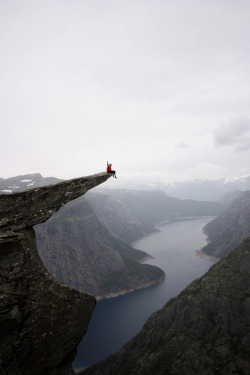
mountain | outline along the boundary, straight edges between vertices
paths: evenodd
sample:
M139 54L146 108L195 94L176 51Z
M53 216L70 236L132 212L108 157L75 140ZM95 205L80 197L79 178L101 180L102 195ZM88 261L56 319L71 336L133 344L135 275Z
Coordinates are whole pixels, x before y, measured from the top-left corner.
M14 194L0 195L0 292L0 335L1 339L0 354L0 375L46 375L69 375L73 374L71 363L75 356L77 347L87 329L95 304L95 298L89 295L70 288L53 279L43 265L37 252L34 225L44 222L56 212L60 207L82 195L88 190L107 180L110 176L107 172L94 175L70 180L49 186L37 188Z
M113 296L149 286L155 283L163 280L165 276L164 272L157 267L138 263L150 257L147 253L133 249L128 245L117 238L114 238L102 224L98 220L89 203L84 197L81 197L61 208L55 215L45 223L35 226L38 250L44 264L52 275L67 285L86 292L94 296L98 299Z
M240 190L233 190L231 191L226 194L221 198L217 201L219 202L226 206L226 207L230 206L230 204L243 192Z
M250 190L250 176L243 178L229 178L207 179L192 179L181 181L175 181L170 183L164 182L156 182L152 184L130 184L128 185L131 190L153 190L153 189L165 191L168 195L182 199L193 199L199 201L217 201L221 199L226 194L233 190L238 190L243 191Z
M40 173L36 173L34 174L29 174L17 176L6 179L0 179L0 194L7 194L21 192L30 189L38 187L46 186L58 183L64 180L52 177L43 177Z
M190 200L181 201L180 199L169 197L162 191L144 191L108 190L103 194L91 193L87 195L88 201L84 198L80 198L62 208L46 222L35 227L38 251L45 266L54 277L67 285L95 296L98 299L112 296L148 286L160 281L164 278L164 273L157 267L139 264L143 259L150 258L148 254L131 248L128 243L155 230L155 225L164 220L171 220L181 217L217 215L224 209L224 205L211 202L197 202ZM31 175L19 176L5 180L5 187L11 188L25 189L48 183L53 184L58 180L54 178L43 178L39 173Z
M212 201L216 201L222 198L224 195L233 190L237 190L244 191L250 189L250 176L245 178L236 179L232 178L221 178L212 180L206 179L205 180L199 179L188 180L183 182L178 182L171 184L167 184L163 190L168 194L174 196L184 199L207 200Z
M155 230L155 225L164 220L173 220L181 217L216 216L224 210L224 204L211 202L198 202L191 200L182 200L170 197L161 191L146 191L108 190L104 193L88 194L88 201L80 199L63 208L44 224L35 227L37 238L38 251L46 267L54 277L70 286L87 292L99 298L121 294L136 289L141 288L162 280L164 274L158 269L148 265L142 265L137 263L150 256L133 249L127 244ZM20 176L1 181L2 188L23 190L56 183L61 180L52 177L44 178L38 173ZM89 234L95 233L94 237Z
M95 192L89 192L86 196L92 207L96 215L101 222L113 235L118 237L129 243L154 231L156 225L163 221L169 221L173 220L203 216L216 216L223 212L226 206L219 202L199 202L192 200L181 200L177 198L169 197L165 192L158 190L154 190L148 191L123 189L119 190L107 189L100 189Z
M250 236L250 191L247 191L240 194L223 213L205 226L204 230L208 237L209 244L202 248L201 253L221 258L225 256L237 246L245 239Z
M140 260L145 254L130 249L120 238L133 240L135 236L133 221L137 224L142 234L153 229L158 220L173 220L184 217L206 214L224 209L220 203L184 201L166 196L163 192L145 193L117 191L111 199L111 191L93 196L89 194L88 201L81 199L68 203L111 177L106 172L95 175L61 182L13 194L0 194L0 257L1 261L0 310L0 333L1 337L0 356L0 374L5 375L72 375L71 362L75 355L77 346L85 333L95 304L95 298L66 286L54 279L43 265L37 251L34 226L43 223L37 233L43 247L44 262L49 261L58 273L57 261L66 264L64 277L72 278L72 264L78 284L80 274L87 274L86 281L95 267L100 271L100 263L104 263L104 276L111 263L119 267L116 276L129 278L133 270L135 276L142 265L132 259ZM192 375L211 374L229 375L250 373L249 304L250 286L249 270L250 262L250 239L210 269L206 275L196 280L177 297L169 301L164 308L151 316L140 333L118 353L92 368L85 370L84 374L132 374L163 374L176 375L185 373ZM81 251L88 242L84 263L89 262L91 273L86 265L79 271L74 267L82 265ZM248 206L249 196L245 196L241 203L241 209ZM106 277L106 286L115 284L113 278ZM109 216L104 227L106 209L110 209ZM246 219L246 226L248 218L241 217L238 226ZM94 248L101 248L103 253L96 253ZM106 258L107 254L112 255L107 263ZM59 247L55 250L55 241ZM121 229L121 222L126 226ZM49 255L49 248L54 250ZM139 272L138 279L143 276Z
M250 278L250 239L247 239L244 243L215 265L203 276L193 282L176 297L172 299L160 310L150 317L139 334L130 341L117 353L112 355L107 359L92 367L85 370L81 374L88 375L166 375L181 375L185 374L196 375L232 375L240 374L245 375L250 374Z

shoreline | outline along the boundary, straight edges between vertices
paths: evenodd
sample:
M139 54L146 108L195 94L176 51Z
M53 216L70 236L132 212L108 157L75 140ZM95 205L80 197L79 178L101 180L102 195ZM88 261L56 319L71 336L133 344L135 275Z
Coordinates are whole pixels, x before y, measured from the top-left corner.
M100 298L96 297L97 301L98 302L103 299L107 299L116 298L116 297L135 292L158 284L162 285L163 290L163 292L166 285L167 289L169 287L167 282L160 284L165 278L165 274L163 278L162 276L157 280L159 281L151 282L145 282L143 287L133 288L128 288L118 292L114 293L107 293L106 297L102 297ZM185 220L197 220L201 219L201 221L198 226L194 221L192 225L191 223L190 225L192 229L193 227L195 232L195 228L199 228L199 234L201 231L201 227L207 224L202 221L203 217L201 218L197 217L191 218L185 218ZM176 219L172 221L168 220L164 220L164 222L158 223L157 226L162 226L166 224L173 222L182 221L184 220L176 220ZM75 374L77 374L81 371L84 371L84 367L79 366L74 367ZM163 227L161 230L159 229L145 235L143 238L147 238L151 235L164 230ZM202 254L201 249L197 250L197 254L195 254L198 257L206 257L205 254ZM155 289L157 290L157 285L154 290L154 288L150 289L149 290L149 296L154 295L155 295ZM153 258L157 257L157 255L154 257L150 254L149 254L144 257L139 261L145 261L149 256ZM191 249L193 249L198 248L202 242L196 244L199 246L191 246L190 248L192 253L195 251ZM132 247L136 247L136 243L140 240L139 238L131 243L135 246ZM171 227L166 227L169 232L171 234L172 230ZM186 226L190 227L188 223L184 224L181 226L185 228ZM149 251L153 251L154 245L152 247L148 246L151 248L146 250ZM150 302L150 299L148 296L145 291L146 300L147 298ZM184 248L188 246L186 245L185 244L185 240L183 243ZM132 296L132 300L137 296ZM165 249L164 244L163 242L163 250ZM200 262L196 259L196 263ZM211 217L205 217L208 219ZM176 229L176 233L179 232ZM168 270L169 265L166 269ZM111 299L111 304L113 303ZM193 257L195 255L193 254L192 254ZM204 242L204 238L203 236L203 240ZM167 261L168 265L169 261ZM158 307L157 309L154 310L158 310ZM166 273L168 273L167 270ZM165 291L164 294L165 296ZM124 304L123 300L122 301Z
M164 274L160 279L150 282L144 284L146 285L136 288L124 289L124 290L117 292L111 292L104 296L95 296L96 300L99 301L101 300L114 298L130 293L141 290L160 283L165 280L166 276L164 272Z
M129 244L132 248L137 249L134 246L135 243L154 234L156 234L160 232L160 229L159 231L156 227L152 232L149 233L139 237L135 240L134 240Z
M172 222L185 221L204 219L213 219L217 217L215 216L191 216L189 217L181 217L163 220L155 225L155 229L151 232L150 233L135 240L130 243L131 247L136 248L135 246L137 242L154 234L156 234L160 232L160 227L164 225L174 223ZM203 252L201 247L201 249L194 250L194 255L199 258L215 259L219 260L222 259L212 255L209 255ZM203 226L202 231L207 237L206 238L207 243L211 242L210 241L208 237L208 233ZM144 262L145 260L154 259L154 258L150 253L148 259L144 259L140 262Z
M160 227L166 224L169 224L180 221L185 221L214 218L217 216L191 216L189 217L182 217L167 219L165 219L156 224L153 231L146 234L131 242L130 245L132 248L136 249L136 243L141 240L150 236L156 234L160 232ZM164 276L157 280L150 282L146 283L145 286L131 288L109 293L103 296L95 296L96 300L99 301L106 299L114 298L143 289L147 288L154 285L161 283L165 279L166 275L164 273ZM203 258L216 259L220 259L213 256L206 255L201 249L197 249L194 253L196 257ZM148 255L139 260L138 263L142 263L146 261L154 258L150 253ZM206 234L205 230L203 228L202 230Z
M170 224L174 222L182 221L186 221L203 219L207 219L211 218L212 219L217 217L215 216L190 216L188 217L180 217L168 219L165 219L156 224L155 225L154 230L151 232L142 236L138 237L138 239L134 240L130 243L130 246L136 249L134 246L136 243L137 242L154 234L156 234L160 232L160 227L166 224ZM207 235L206 231L202 227L202 231ZM209 243L209 240L206 241ZM154 258L153 256L152 259Z
M194 254L199 258L203 258L212 259L220 260L222 258L215 257L217 256L209 255L207 254L202 251L202 248L200 249L195 250Z

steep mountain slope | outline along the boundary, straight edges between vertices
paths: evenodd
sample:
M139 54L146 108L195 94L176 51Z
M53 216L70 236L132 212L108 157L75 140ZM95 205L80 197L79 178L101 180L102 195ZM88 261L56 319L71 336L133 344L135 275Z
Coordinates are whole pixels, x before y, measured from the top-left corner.
M204 229L208 236L209 243L202 249L201 253L214 256L221 258L225 256L237 246L245 239L250 236L250 191L248 191L240 194L232 203L225 212L224 212L215 219L206 225Z
M151 316L144 326L141 332L122 348L120 352L112 355L106 360L86 370L81 374L88 375L152 375L181 375L185 374L196 375L233 375L240 374L245 375L250 374L250 238L229 255L212 267L205 275L191 283L181 294L168 302L162 309Z
M62 208L49 220L45 223L35 227L37 240L38 251L47 269L58 279L66 284L79 290L82 290L98 298L102 298L119 294L146 287L162 280L165 276L164 272L158 268L150 265L139 264L136 260L140 261L149 257L147 253L131 248L120 240L112 236L108 231L97 219L92 209L86 199L82 197Z
M233 190L231 191L226 194L221 198L217 201L223 204L227 207L231 205L230 204L243 192L240 190Z
M53 279L43 265L37 251L34 231L32 226L45 221L55 213L61 206L82 195L88 190L107 180L110 176L107 172L66 181L50 186L37 188L16 194L0 195L0 280L0 335L1 339L0 352L0 375L68 375L73 373L71 363L75 355L77 346L87 329L88 323L95 305L95 298L86 294L69 288Z
M222 203L208 202L198 202L191 200L182 200L168 196L162 191L154 190L150 191L130 190L103 190L97 193L88 193L86 197L93 208L98 218L108 229L113 235L117 236L127 242L130 242L155 230L155 225L165 220L172 220L185 217L210 216L217 216L226 208Z

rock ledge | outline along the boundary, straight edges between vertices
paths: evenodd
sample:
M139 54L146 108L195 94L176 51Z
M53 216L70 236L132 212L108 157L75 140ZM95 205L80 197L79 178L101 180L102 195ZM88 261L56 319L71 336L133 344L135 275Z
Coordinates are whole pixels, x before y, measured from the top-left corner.
M34 189L11 195L0 195L0 275L1 279L0 294L0 333L1 337L0 358L0 375L47 375L66 375L73 374L71 363L76 353L77 346L85 333L96 302L94 297L88 295L67 287L53 279L43 265L37 252L35 234L32 226L44 222L64 204L82 195L90 189L107 180L111 175L107 173L101 173L93 175L74 179L49 186Z

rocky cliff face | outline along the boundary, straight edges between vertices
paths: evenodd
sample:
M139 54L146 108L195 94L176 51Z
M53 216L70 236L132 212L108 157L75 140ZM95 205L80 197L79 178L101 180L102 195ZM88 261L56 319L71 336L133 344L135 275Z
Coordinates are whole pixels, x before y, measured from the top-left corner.
M107 180L111 176L106 173L101 173L96 175L70 180L50 186L35 189L11 195L0 195L0 275L1 279L0 294L0 334L1 338L0 357L0 375L47 375L64 375L73 373L71 362L75 355L77 346L85 333L95 304L95 298L67 287L56 281L50 276L43 265L37 252L35 234L32 226L45 221L63 205L72 200L82 195L88 190Z
M125 345L121 351L111 356L106 360L84 371L83 375L152 375L181 375L185 374L192 375L233 375L239 374L246 375L250 374L250 241L248 238L243 244L214 266L203 276L193 282L178 296L169 301L161 310L153 314L146 323L141 332Z
M232 203L225 212L224 212L205 226L204 230L208 236L209 243L202 249L201 253L221 258L225 256L237 246L245 239L250 236L250 191L247 191L240 194Z

